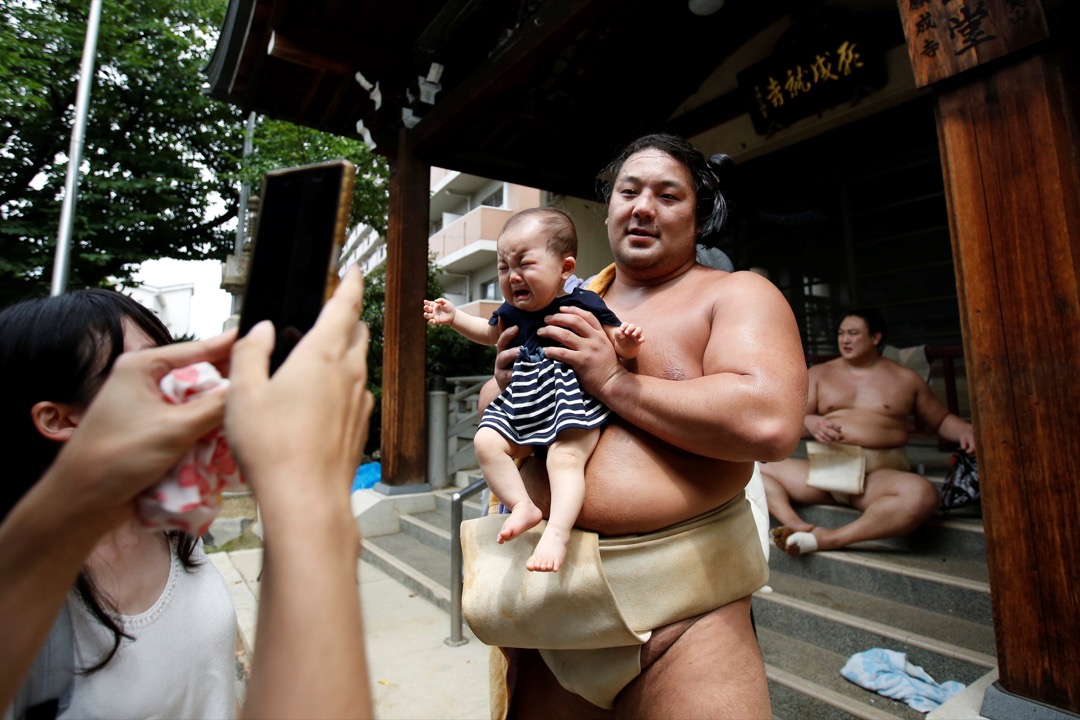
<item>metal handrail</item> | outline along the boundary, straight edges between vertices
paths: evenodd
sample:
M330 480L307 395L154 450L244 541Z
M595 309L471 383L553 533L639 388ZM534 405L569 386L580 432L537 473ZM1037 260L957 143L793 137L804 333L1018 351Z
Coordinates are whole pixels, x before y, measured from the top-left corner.
M463 502L486 487L486 480L480 479L467 487L451 495L451 588L451 632L445 643L451 646L461 646L469 641L463 637L462 628L463 559L461 545L460 527L463 517Z

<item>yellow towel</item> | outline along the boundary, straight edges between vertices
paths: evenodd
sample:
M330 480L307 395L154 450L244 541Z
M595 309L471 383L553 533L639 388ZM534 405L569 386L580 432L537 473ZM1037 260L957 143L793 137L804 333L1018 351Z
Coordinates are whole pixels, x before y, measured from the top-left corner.
M616 265L613 263L591 278L586 287L586 289L594 292L603 297L609 287L614 280L616 275Z

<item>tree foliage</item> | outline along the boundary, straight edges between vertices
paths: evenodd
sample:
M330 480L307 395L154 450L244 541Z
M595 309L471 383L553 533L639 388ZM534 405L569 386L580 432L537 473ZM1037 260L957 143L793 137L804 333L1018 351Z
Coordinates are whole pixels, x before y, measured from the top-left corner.
M232 184L247 183L253 193L257 193L263 174L271 170L304 165L341 158L351 161L356 166L357 172L350 225L363 224L376 229L381 235L385 235L389 168L384 158L374 154L360 141L317 131L306 127L267 118L258 118L254 131L252 152L244 160L238 175L228 175L225 179Z
M150 257L200 258L220 254L228 236L224 225L236 215L236 194L221 194L219 172L237 167L242 136L238 110L209 99L201 92L202 76L225 5L221 0L109 0L102 15L73 232L71 285L98 285L108 276L125 277L128 265ZM2 0L3 21L0 25L0 213L3 250L0 260L0 285L4 301L46 289L50 280L75 107L79 69L86 29L89 2Z
M351 159L359 167L354 219L385 230L386 162L372 156L363 144L272 121L259 122L253 154L242 163L244 119L239 109L208 98L203 92L204 75L226 7L226 0L107 0L102 14L71 247L70 287L103 285L111 277L126 279L137 263L156 256L184 259L220 258L233 249L240 180L246 178L257 193L260 175L266 170L339 157ZM51 278L89 3L82 0L0 0L0 305L48 290Z

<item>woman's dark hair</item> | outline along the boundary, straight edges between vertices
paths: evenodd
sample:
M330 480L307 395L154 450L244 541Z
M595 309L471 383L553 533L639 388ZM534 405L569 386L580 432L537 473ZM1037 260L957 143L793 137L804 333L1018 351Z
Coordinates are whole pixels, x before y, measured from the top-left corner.
M687 168L693 180L696 199L696 212L695 225L699 239L719 233L726 221L728 212L727 203L720 189L726 184L724 179L735 163L729 156L719 153L707 159L696 148L683 138L672 134L658 133L641 137L627 145L597 177L598 194L605 204L609 203L615 182L626 160L636 153L650 149L659 150L681 163Z
M32 298L0 311L0 377L9 378L4 400L0 404L0 451L6 459L7 468L0 492L0 521L48 469L62 446L40 435L32 419L32 407L43 400L86 407L98 392L124 348L124 319L130 320L159 347L173 342L168 330L152 311L119 292L100 289L76 290L60 296ZM77 580L76 590L92 614L114 634L114 647L101 661L83 672L89 673L99 669L111 660L126 635L85 568ZM182 533L170 533L177 557L188 571L197 565L191 558L197 539Z

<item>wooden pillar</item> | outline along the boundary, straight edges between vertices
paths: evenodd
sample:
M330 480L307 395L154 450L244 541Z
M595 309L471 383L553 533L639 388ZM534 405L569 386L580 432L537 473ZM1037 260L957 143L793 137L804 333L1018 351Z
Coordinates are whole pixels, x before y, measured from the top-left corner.
M425 355L426 327L422 312L427 276L430 167L415 157L410 146L408 131L401 130L396 155L390 162L389 205L387 244L382 407L382 485L392 489L423 485L426 481Z
M978 450L1000 684L1007 693L1074 713L1080 713L1080 484L1080 288L1080 168L1078 164L1075 89L1067 88L1052 42L1039 38L996 53L991 64L926 75L917 55L926 53L928 34L916 32L918 15L908 0L900 2L916 77L935 84L937 122L958 288L969 386ZM992 0L981 6L1005 24L1006 12L1019 6ZM984 25L983 36L1004 34ZM1042 13L1038 1L1020 4ZM939 32L936 42L950 37Z

